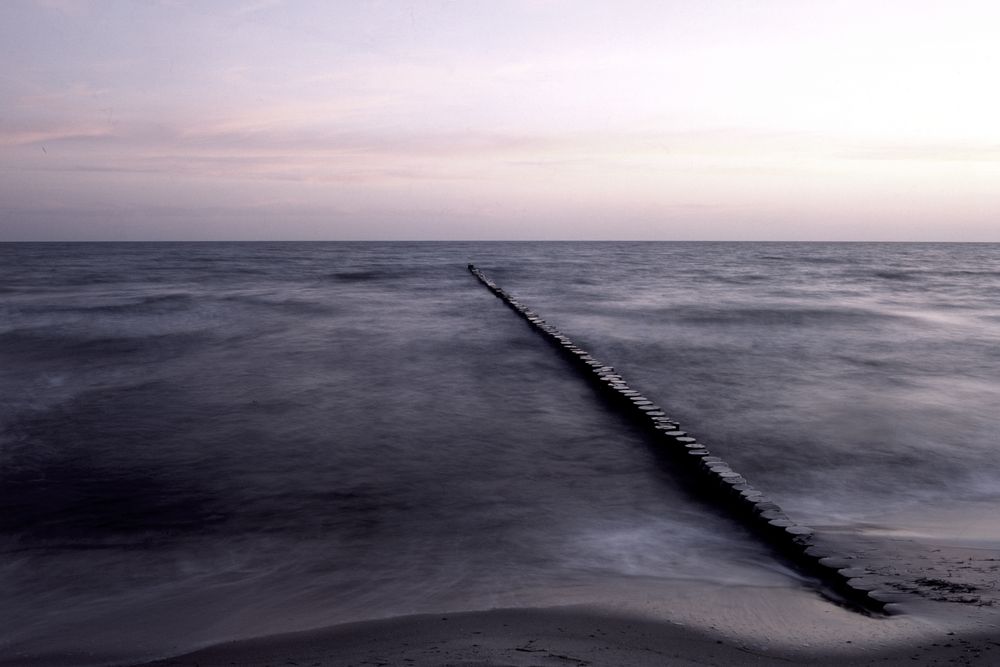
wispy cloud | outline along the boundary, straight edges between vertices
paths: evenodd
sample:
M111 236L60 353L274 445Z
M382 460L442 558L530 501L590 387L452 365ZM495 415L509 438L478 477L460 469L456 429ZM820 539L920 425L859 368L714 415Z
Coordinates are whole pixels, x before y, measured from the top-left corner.
M277 8L284 4L284 0L253 0L243 4L233 11L238 16L250 15Z
M967 13L929 2L910 12L902 0L875 5L856 0L834 3L684 3L643 1L622 6L587 0L516 0L505 3L284 2L276 0L106 2L94 0L24 0L0 5L0 40L9 48L0 68L0 208L62 198L80 203L127 200L149 205L187 199L207 209L224 200L234 206L253 199L332 206L349 199L361 217L390 203L401 212L414 205L433 211L444 200L475 218L525 207L552 212L640 207L649 212L700 210L716 203L770 216L778 209L820 212L878 209L882 202L905 201L909 208L953 214L956 200L976 203L986 216L1000 210L995 184L1000 156L1000 94L986 84L996 66L996 3L979 2Z
M35 128L6 128L0 127L0 146L22 146L36 144L61 142L66 141L99 139L112 137L114 133L112 129L105 125L71 125L69 126L54 126Z
M72 17L77 17L87 14L90 10L94 0L33 0L33 4L42 9L48 11Z
M892 144L876 142L870 145L859 147L841 154L844 158L854 160L888 160L942 162L1000 162L1000 143L975 144L966 142L950 143L930 143Z
M19 96L16 101L22 109L32 109L45 108L55 104L67 110L71 109L73 105L88 101L97 100L109 93L108 87L100 87L85 83L78 82L62 87L48 87L42 91Z

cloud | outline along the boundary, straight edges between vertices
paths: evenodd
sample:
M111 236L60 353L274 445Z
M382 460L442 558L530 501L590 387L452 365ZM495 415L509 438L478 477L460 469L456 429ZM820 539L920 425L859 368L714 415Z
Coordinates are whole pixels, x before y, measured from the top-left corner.
M272 9L284 4L284 0L254 0L254 1L243 4L234 11L234 15L241 16L255 14Z
M44 10L64 15L70 17L77 17L85 15L90 11L92 4L92 0L33 0L33 3Z
M851 160L889 160L943 162L1000 162L1000 143L975 144L971 143L941 143L886 144L880 143L860 147L840 154L843 158Z
M338 119L333 108L328 119L307 105L286 104L221 115L213 119L140 124L124 119L113 124L24 124L0 128L0 146L47 145L46 160L37 155L0 160L21 170L78 174L91 180L113 174L160 174L203 183L269 181L277 183L398 185L402 182L478 182L482 188L529 188L533 193L544 179L570 189L575 178L585 190L599 183L625 192L657 190L656 180L669 176L672 182L692 182L700 177L707 187L746 188L747 184L786 178L798 182L834 173L855 183L871 178L871 168L861 167L861 161L888 160L972 161L982 163L1000 159L1000 146L890 144L852 140L818 133L765 131L734 127L682 131L610 130L521 131L379 127L356 128Z
M19 146L77 140L100 139L112 137L114 133L112 129L105 125L78 125L76 126L54 126L34 128L6 128L0 127L0 146Z
M48 89L44 91L20 96L17 101L22 109L38 109L56 105L65 110L72 110L77 105L83 102L100 99L109 92L108 88L78 82L71 85L56 89Z

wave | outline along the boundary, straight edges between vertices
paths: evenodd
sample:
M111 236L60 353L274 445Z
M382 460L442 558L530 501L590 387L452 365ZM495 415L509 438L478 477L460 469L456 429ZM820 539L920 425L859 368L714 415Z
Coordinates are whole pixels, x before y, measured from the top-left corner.
M958 276L991 277L1000 278L1000 270L992 269L983 270L963 269L959 269L955 270L935 271L929 273L932 275L953 276Z
M871 270L866 269L849 272L855 276L863 278L876 278L893 281L914 281L944 278L991 279L1000 278L1000 270L990 269L949 269L945 270L925 269L883 269Z
M216 297L195 296L189 293L174 293L151 296L123 303L51 305L47 304L21 306L17 309L20 313L34 315L52 313L76 313L88 315L159 315L179 313L191 310L200 305L209 305L221 302L273 309L304 314L328 314L337 310L331 306L320 302L293 298L277 299L254 295L234 294Z
M171 293L169 294L153 295L125 303L74 304L70 305L54 304L46 304L23 306L17 309L24 313L67 313L112 314L153 313L158 314L185 310L191 308L196 299L190 293Z
M326 274L326 278L342 282L363 282L387 280L397 279L401 277L397 271L376 271L360 270L358 271L343 271Z
M919 276L913 272L907 271L878 270L871 273L872 276L888 280L910 281L919 279L922 276Z
M700 276L719 283L735 285L745 285L756 284L775 280L775 276L771 275L756 274L736 275L712 274Z
M222 301L288 312L294 314L317 314L326 315L334 313L339 310L329 304L301 299L270 299L265 297L241 295L230 295L221 298Z
M833 265L834 264L842 264L847 263L848 259L844 257L822 256L795 256L787 259L796 263Z
M190 332L109 336L99 334L60 332L48 327L14 329L0 334L0 347L5 353L21 355L27 358L60 358L69 359L77 363L84 359L110 357L133 354L148 351L180 353L192 345L203 340L204 334Z
M802 326L807 325L827 325L839 323L853 323L883 320L906 319L904 316L858 308L813 308L741 307L725 308L693 305L668 308L658 311L670 319L688 323L705 324L762 325Z

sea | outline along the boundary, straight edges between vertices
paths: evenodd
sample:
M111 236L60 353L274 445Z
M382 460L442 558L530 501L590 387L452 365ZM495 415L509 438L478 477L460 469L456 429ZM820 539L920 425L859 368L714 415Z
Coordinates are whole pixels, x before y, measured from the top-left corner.
M667 591L679 581L766 587L806 587L810 583L722 509L707 502L654 453L647 436L609 405L554 349L468 274L467 263L477 267L661 406L797 521L829 532L997 547L1000 532L1000 245L932 243L412 242L248 243L0 243L0 664L110 665L173 655L222 641L406 614L577 603L598 604L628 584Z

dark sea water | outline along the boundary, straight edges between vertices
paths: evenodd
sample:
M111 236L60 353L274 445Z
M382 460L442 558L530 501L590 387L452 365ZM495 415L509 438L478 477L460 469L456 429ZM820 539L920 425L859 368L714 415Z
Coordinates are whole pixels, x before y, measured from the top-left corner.
M660 404L799 521L830 529L997 544L1000 524L993 516L1000 489L1000 244L577 243L205 243L201 244L0 244L0 665L24 664L30 657L69 664L104 664L167 655L222 640L406 613L599 601L622 580L666 587L681 579L758 586L801 586L804 582L727 516L693 496L653 455L645 439L596 395L554 351L467 273L470 261Z

